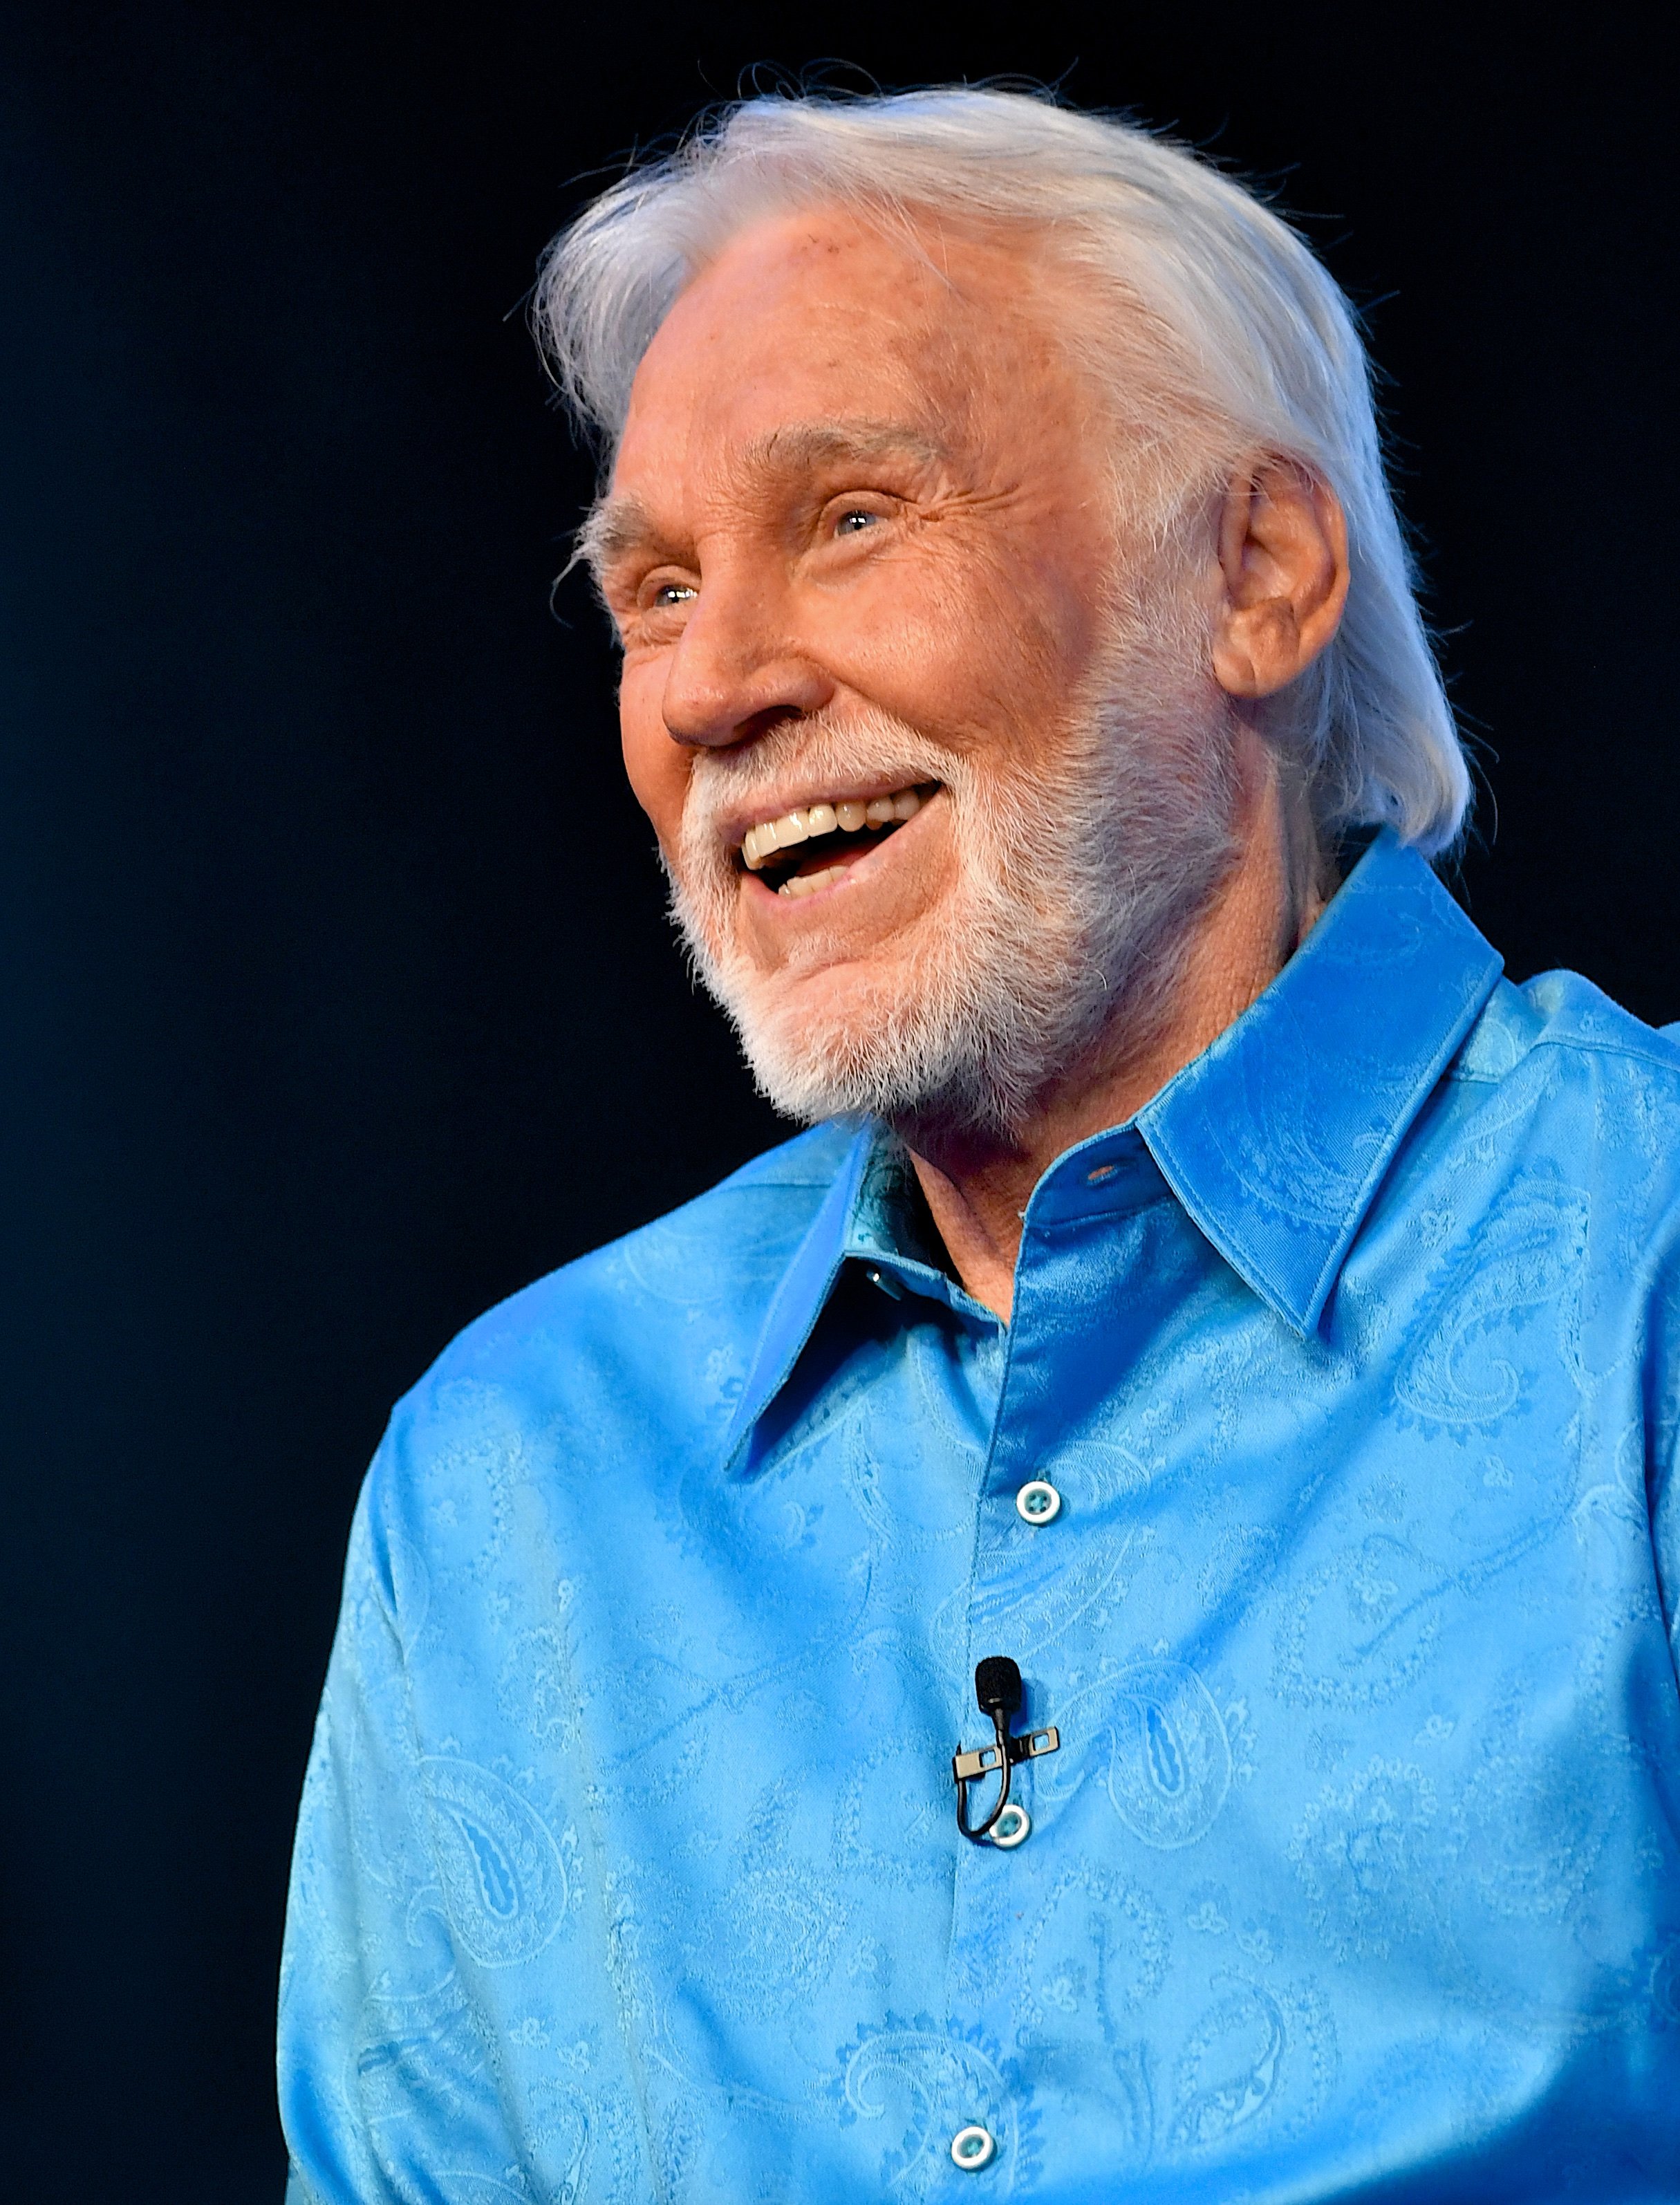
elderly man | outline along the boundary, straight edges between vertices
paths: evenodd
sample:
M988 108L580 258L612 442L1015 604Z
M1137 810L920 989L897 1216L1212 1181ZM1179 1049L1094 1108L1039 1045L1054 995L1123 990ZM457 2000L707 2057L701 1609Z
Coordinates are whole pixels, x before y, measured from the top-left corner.
M1576 978L1515 987L1428 867L1460 829L1468 778L1416 611L1347 307L1299 240L1228 179L1142 131L1018 95L960 91L851 104L757 100L604 194L554 249L538 306L565 389L603 437L608 471L583 544L623 645L623 746L692 957L774 1102L814 1128L675 1215L537 1285L470 1328L400 1407L364 1491L299 1837L282 1999L282 2084L297 2201L637 2201L1661 2199L1680 2197L1680 1496L1676 1489L1680 1055Z

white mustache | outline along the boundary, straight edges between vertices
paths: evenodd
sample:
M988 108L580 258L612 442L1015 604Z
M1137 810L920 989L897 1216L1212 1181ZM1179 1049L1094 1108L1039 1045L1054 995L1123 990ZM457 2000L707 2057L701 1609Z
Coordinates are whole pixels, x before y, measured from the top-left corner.
M966 780L965 761L893 716L867 709L836 722L819 714L777 727L743 750L706 752L695 759L680 823L683 849L696 857L721 844L725 816L773 817L792 803L879 785L905 787L918 782L961 783Z

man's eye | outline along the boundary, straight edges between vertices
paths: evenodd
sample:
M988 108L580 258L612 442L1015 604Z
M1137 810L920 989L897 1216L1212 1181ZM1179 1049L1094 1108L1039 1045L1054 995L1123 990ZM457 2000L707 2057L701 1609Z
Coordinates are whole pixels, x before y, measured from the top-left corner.
M879 519L878 515L867 510L853 508L842 513L836 520L835 530L836 534L856 534L875 526Z
M657 609L668 609L694 597L698 593L692 585L672 583L657 586L653 594L652 603Z

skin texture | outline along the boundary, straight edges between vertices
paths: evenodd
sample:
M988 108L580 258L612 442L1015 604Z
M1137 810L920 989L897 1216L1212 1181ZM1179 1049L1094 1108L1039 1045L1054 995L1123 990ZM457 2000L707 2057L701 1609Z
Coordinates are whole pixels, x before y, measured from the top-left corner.
M841 210L820 210L755 226L733 241L680 295L644 357L591 556L625 648L620 709L626 767L668 856L674 855L692 762L707 747L745 752L770 729L816 713L873 704L980 764L1021 770L1056 732L1047 703L1088 690L1097 670L1102 591L1119 550L1103 468L1102 407L1055 338L1076 305L1021 238L928 233L923 241L884 235ZM958 1274L975 1295L1006 1318L1024 1204L1042 1172L1077 1140L1128 1117L1266 987L1317 913L1300 893L1299 825L1258 726L1265 707L1332 639L1348 585L1345 532L1334 499L1297 467L1255 456L1208 509L1199 582L1208 613L1212 672L1238 720L1238 863L1199 926L1167 1020L1146 1039L1110 1031L1058 1079L1009 1139L983 1143L919 1123L911 1142L923 1192ZM865 972L911 988L917 933L934 924L953 877L949 813L937 795L840 892L792 900L741 875L737 936L762 971L832 1003ZM772 787L753 786L721 830L736 842L756 821L839 792L782 771ZM815 922L830 945L816 967L798 954Z

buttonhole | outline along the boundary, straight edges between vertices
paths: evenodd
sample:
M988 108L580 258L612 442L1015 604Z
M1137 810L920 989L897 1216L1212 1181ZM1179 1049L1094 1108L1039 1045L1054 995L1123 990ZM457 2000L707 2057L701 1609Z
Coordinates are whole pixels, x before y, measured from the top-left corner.
M1093 1185L1101 1182L1114 1174L1118 1168L1116 1164L1111 1162L1096 1167L1087 1174L1087 1183Z

